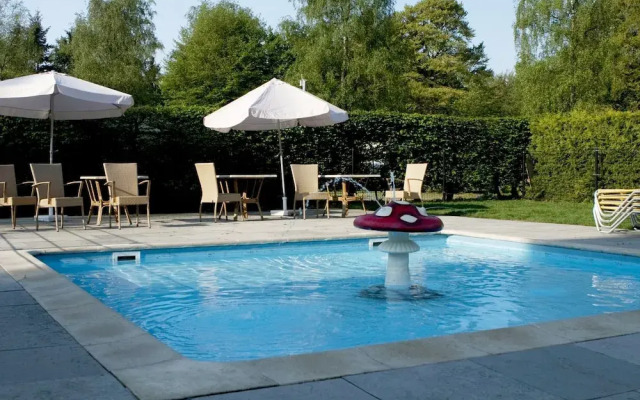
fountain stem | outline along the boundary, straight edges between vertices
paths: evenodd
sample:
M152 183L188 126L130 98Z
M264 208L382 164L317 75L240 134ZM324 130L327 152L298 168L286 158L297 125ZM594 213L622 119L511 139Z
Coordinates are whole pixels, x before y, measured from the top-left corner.
M409 270L409 253L415 252L419 250L419 246L414 241L410 239L408 232L400 232L390 231L388 240L384 242L379 246L379 250L388 253L388 258L386 275L385 280L385 287L392 289L407 289L411 286Z

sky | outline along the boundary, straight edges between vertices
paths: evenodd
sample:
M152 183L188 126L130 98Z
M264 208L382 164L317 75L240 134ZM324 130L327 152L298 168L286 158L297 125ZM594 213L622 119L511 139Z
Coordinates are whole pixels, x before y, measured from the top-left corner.
M513 24L515 19L514 0L462 0L463 6L468 13L467 19L475 34L474 45L483 41L489 61L489 67L497 73L513 71L516 59L516 55L513 37ZM158 55L158 60L162 62L174 47L174 41L178 38L180 29L186 24L186 15L191 6L200 4L201 0L156 0L155 9L157 13L154 20L157 37L165 47ZM44 27L49 27L48 40L52 43L73 25L76 15L86 11L86 0L22 0L24 5L32 12L39 10L42 16ZM235 0L241 6L249 8L266 23L275 28L283 18L295 16L295 8L290 0ZM417 0L396 0L396 9L401 10L406 5L416 4Z

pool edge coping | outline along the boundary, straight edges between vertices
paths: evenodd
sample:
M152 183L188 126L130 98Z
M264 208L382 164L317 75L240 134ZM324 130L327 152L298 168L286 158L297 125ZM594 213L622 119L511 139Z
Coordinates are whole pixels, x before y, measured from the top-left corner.
M65 252L102 251L148 249L168 247L166 244L103 247L89 246L68 248L52 251L30 250L9 250L1 253L14 253L14 259L2 264L3 268L102 365L139 398L154 400L176 399L326 379L362 373L409 367L424 364L458 360L481 356L598 339L640 332L640 310L619 312L483 331L455 334L443 336L298 355L246 361L222 362L196 361L184 357L111 309L36 258L35 254L49 254ZM583 245L566 246L518 237L444 229L443 233L605 253L639 256L639 250ZM309 240L281 240L227 243L213 241L196 246L296 242ZM378 232L368 232L363 234L318 239L327 240L381 237ZM181 248L195 246L171 246Z

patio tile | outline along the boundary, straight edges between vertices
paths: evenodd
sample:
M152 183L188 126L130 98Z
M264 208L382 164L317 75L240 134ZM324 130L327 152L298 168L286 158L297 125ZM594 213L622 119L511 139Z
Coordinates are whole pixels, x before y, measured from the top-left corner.
M77 345L72 346L58 346L16 350L0 351L0 387L9 384L15 384L55 379L62 379L87 376L105 375L106 371L83 349Z
M6 292L0 291L0 307L5 306L27 305L32 304L36 304L35 300L24 290L17 290L15 291L8 291Z
M76 400L135 400L135 397L119 382L112 375L103 375L98 376L64 379L48 380L14 384L4 384L0 386L0 398L4 399L21 400L48 400L53 399Z
M640 400L640 391L630 391L632 392L628 392L610 396L598 398L597 400Z
M264 387L275 386L276 382L264 376L260 372L248 365L240 363L224 363L202 362L181 358L146 366L113 371L120 381L130 388L134 394L143 399L166 400L198 396Z
M113 370L138 367L180 358L180 354L176 352L164 344L147 334L142 334L134 337L127 338L114 342L86 346L86 349L108 369Z
M0 350L17 349L76 344L74 339L38 305L21 305L19 306L12 306L0 307L0 346Z
M7 291L23 290L22 286L15 281L11 276L0 267L0 292Z
M621 360L640 365L640 334L629 335L616 337L585 342L577 344L578 346Z
M297 383L313 380L334 378L361 372L368 372L385 370L389 367L371 357L359 348L352 348L343 350L303 354L287 357L281 357L261 359L243 362L249 365L254 366L267 377L282 385Z
M564 345L478 358L471 361L508 376L561 397L572 400L589 399L626 392L640 388L640 366L612 358L602 354L573 345Z
M355 400L375 400L376 398L359 389L343 379L334 379L323 381L261 389L203 397L197 400L297 400L301 399L308 400L340 400L344 399Z
M561 400L554 396L484 367L469 361L457 361L451 362L351 376L343 378L379 399L386 400L402 399L407 400L439 399L458 400L479 400L499 398L526 400Z

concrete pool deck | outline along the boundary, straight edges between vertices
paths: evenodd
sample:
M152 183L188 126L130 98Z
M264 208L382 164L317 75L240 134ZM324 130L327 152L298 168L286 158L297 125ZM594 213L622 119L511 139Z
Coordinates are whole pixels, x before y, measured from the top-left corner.
M34 258L34 253L164 247L380 236L353 228L353 218L268 219L233 222L199 222L195 214L154 215L151 229L125 226L122 230L91 226L83 231L73 217L60 233L45 225L36 233L32 220L19 220L18 230L12 231L6 219L0 220L0 370L0 398L178 399L209 395L206 399L335 399L455 398L580 399L640 400L640 310L508 328L287 357L225 363L191 361L179 355ZM589 227L450 217L444 217L445 233L465 235L640 256L640 231L604 235Z

